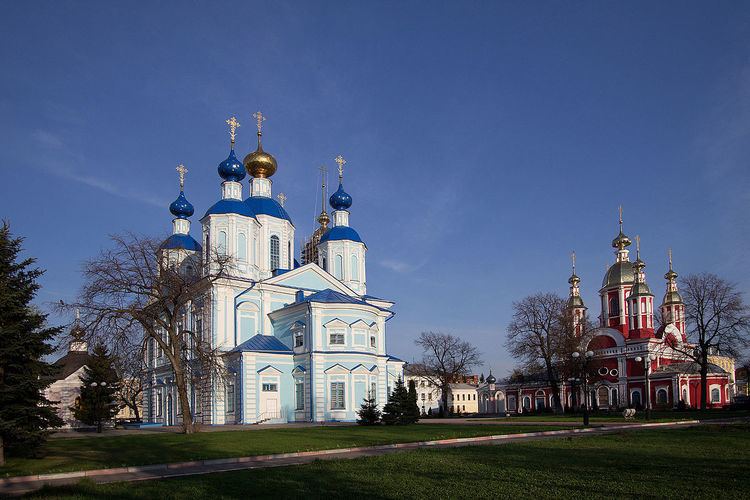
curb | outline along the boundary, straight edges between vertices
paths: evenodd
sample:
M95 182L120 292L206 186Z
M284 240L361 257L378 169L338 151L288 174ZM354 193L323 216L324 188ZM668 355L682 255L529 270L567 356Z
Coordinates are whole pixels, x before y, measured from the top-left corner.
M156 473L170 472L165 477L177 475L172 473L182 470L224 465L271 462L291 458L325 456L363 452L372 452L402 449L414 449L463 444L519 440L527 438L610 433L614 431L669 427L691 426L701 424L701 420L685 420L683 421L617 425L602 427L595 427L494 435L445 439L358 447L284 453L180 462L88 470L46 474L8 477L0 479L0 494L5 488L27 484L30 488L42 486L48 482L67 479L104 477L121 474ZM726 423L718 421L706 421L705 423ZM188 474L195 474L201 472L192 471Z

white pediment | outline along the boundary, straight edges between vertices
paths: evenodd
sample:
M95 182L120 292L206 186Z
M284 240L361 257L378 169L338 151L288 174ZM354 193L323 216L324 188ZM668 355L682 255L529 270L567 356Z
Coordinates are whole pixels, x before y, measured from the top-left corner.
M259 374L272 375L276 374L277 375L284 373L283 372L277 368L271 365L268 365L256 371Z
M346 374L350 373L350 370L340 364L336 364L323 371L326 374Z
M369 374L372 372L362 364L358 364L358 365L351 369L351 372L355 374Z
M341 328L345 329L348 328L349 324L340 319L336 318L324 324L323 327L327 329L334 328Z
M349 325L352 329L356 328L361 329L365 329L365 330L369 329L371 325L361 319L359 319Z
M331 289L349 296L359 297L354 291L330 274L314 263L310 263L287 272L263 281L264 284L272 284L294 288L321 291L319 290Z
M306 372L305 368L302 365L298 365L292 370L292 374L297 375L297 374L301 374Z

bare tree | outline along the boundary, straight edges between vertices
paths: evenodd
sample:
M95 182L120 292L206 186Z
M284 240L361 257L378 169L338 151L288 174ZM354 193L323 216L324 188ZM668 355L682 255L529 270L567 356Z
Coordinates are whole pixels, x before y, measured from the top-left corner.
M434 386L440 388L442 404L444 410L448 408L447 400L450 385L469 373L472 368L482 364L477 348L468 342L449 334L430 332L421 333L415 344L423 349L423 355L421 361L410 366L411 372L426 379Z
M701 410L705 410L707 403L707 381L710 355L721 355L735 357L739 356L744 348L750 345L750 309L743 301L742 294L737 290L735 285L711 273L691 274L682 279L680 288L685 306L686 331L687 343L671 342L670 347L694 362L699 366L701 379L701 396L700 400Z
M513 356L519 359L527 366L542 366L552 391L555 411L562 412L560 393L560 382L559 363L566 358L561 352L567 351L572 336L572 328L567 328L566 300L554 293L540 293L526 297L513 304L514 315L507 329L506 347Z
M146 370L145 355L145 349L143 349L143 342L131 346L124 352L115 356L115 367L120 378L120 384L116 395L121 408L127 407L132 411L137 422L141 421L141 411L143 392L143 379Z
M160 240L131 234L112 237L113 248L102 251L99 256L85 263L83 268L84 284L76 303L61 304L60 308L69 311L80 308L82 325L88 334L113 346L118 353L135 338L143 338L144 347L150 342L163 352L173 372L182 418L183 431L189 434L195 431L188 394L188 387L197 372L202 377L223 376L223 370L219 351L200 333L187 328L189 315L197 316L205 311L201 306L209 298L212 283L227 275L230 258L216 254L210 255L210 265L202 264L199 255L191 255L181 250L164 253L159 248Z

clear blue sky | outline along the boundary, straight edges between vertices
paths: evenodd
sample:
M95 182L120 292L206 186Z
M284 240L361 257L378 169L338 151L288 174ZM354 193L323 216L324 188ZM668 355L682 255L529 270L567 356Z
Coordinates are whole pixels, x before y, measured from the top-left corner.
M512 365L502 346L513 300L538 291L567 292L570 252L576 249L584 297L594 314L598 314L597 292L616 232L617 205L624 205L626 233L641 235L648 282L661 300L667 248L673 247L677 272L712 271L750 290L747 250L750 239L750 6L747 2L301 2L4 2L0 8L0 211L46 271L39 303L73 298L80 284L79 265L107 244L107 234L132 231L156 235L172 230L167 205L177 196L176 163L189 167L186 192L199 215L220 196L216 166L228 153L225 119L235 113L241 121L237 149L244 155L253 143L251 113L260 108L267 116L264 145L280 162L273 191L286 193L299 238L311 232L317 204L317 168L341 152L349 161L345 183L354 200L351 222L368 244L368 292L396 300L397 315L389 324L389 351L410 361L418 353L412 341L424 329L454 332L481 347L488 368L504 374Z

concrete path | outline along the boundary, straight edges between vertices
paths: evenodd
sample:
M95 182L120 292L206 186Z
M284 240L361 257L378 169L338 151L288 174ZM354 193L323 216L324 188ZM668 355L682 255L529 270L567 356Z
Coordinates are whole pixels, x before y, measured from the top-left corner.
M210 473L305 464L318 460L349 459L423 448L434 448L457 447L475 445L492 445L515 442L564 437L568 436L575 437L606 434L621 431L655 428L665 429L687 427L698 425L728 423L724 421L705 421L692 420L688 421L616 425L586 428L462 438L351 448L220 459L81 471L53 474L13 477L0 479L0 495L18 495L36 490L45 485L53 486L76 483L83 478L88 478L98 483L149 480Z

